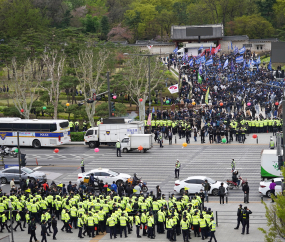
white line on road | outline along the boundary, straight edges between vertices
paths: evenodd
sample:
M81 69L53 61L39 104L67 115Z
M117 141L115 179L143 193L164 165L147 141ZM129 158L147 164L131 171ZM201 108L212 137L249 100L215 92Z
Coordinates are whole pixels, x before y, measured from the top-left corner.
M43 166L39 166L35 168L32 170L37 170L41 168Z

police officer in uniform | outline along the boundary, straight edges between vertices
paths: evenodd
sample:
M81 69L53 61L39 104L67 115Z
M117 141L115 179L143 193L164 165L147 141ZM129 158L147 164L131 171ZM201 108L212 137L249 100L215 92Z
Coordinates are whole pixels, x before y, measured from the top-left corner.
M240 222L241 224L242 222L242 215L243 209L242 208L242 204L240 204L238 209L237 212L237 224L236 228L233 229L239 229Z
M74 125L73 121L69 121L70 132L74 132Z
M80 166L81 166L81 172L84 173L85 172L85 168L84 159L82 158Z
M213 238L215 242L217 242L216 238L215 237L216 223L214 220L214 217L211 217L210 221L211 220L209 227L211 232L210 233L211 236L209 242L213 241L212 240L212 238Z
M243 211L242 214L242 218L243 224L242 233L240 234L244 234L245 230L245 227L247 227L247 232L245 233L249 234L249 215L252 214L251 210L248 209L247 206L245 206Z
M116 145L117 153L117 157L121 157L121 144L119 139L118 138Z
M137 212L135 217L135 221L136 227L137 238L141 238L141 236L139 234L141 224L140 219L139 212Z

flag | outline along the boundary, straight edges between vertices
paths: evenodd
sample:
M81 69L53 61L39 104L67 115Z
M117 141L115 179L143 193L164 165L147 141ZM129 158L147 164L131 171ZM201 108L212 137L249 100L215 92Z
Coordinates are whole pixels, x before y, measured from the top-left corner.
M154 107L153 106L152 113L156 112L155 111Z
M236 63L242 63L243 61L243 56L242 55L237 57L236 58Z
M200 62L199 70L199 74L202 75L203 72L202 65Z
M153 46L154 45L147 45L148 49L150 50Z
M220 44L215 48L214 53L217 54L221 47Z
M189 190L189 188L185 187L184 188L185 191Z
M171 86L167 89L169 90L171 94L178 93L179 90L178 85L179 84L176 84Z
M270 61L268 65L268 70L272 71L270 70L272 70L271 59L270 60Z
M200 83L202 83L202 78L198 72L198 83L202 84Z
M234 72L235 72L235 70L233 60L231 62L231 71Z
M246 60L244 60L243 66L243 70L246 66Z
M178 48L179 47L176 47L173 52L176 54L177 54Z
M199 48L198 50L202 50L203 48L203 43Z
M256 64L260 64L261 63L260 56L259 56L256 62Z
M233 50L233 46L231 41L231 50Z
M228 65L228 59L227 59L224 64L223 69L225 69Z
M244 47L239 50L239 54L244 54L244 53L246 50L246 48Z
M211 58L208 60L207 60L205 64L206 66L213 65L213 59Z
M189 62L189 66L192 67L193 67L193 60L192 58Z
M111 191L111 189L109 188L107 188L107 191Z
M212 45L211 43L210 50L210 55L212 50Z
M202 56L200 59L201 63L205 63L206 59L205 60L205 56Z
M208 87L205 97L205 103L208 104L209 91L209 87Z
M234 52L235 56L238 52L238 47L235 46Z

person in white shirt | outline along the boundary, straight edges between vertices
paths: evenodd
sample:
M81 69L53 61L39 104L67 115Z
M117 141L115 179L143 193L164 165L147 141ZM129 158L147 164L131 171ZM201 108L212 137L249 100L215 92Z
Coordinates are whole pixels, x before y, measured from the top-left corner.
M10 187L13 188L11 187L15 186L14 177L10 182Z

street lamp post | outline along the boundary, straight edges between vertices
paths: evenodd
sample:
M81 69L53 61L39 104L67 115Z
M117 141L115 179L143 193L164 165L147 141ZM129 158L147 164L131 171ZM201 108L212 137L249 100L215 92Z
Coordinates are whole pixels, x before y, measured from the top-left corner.
M283 92L282 103L282 132L284 136L285 128L285 87L280 87L275 85L264 83L260 81L258 81L254 84L260 85L264 85L273 87L277 88L281 88ZM278 159L279 167L281 167L280 164L281 162L282 166L284 166L285 156L285 145L283 142L283 161L282 161Z
M10 216L11 230L11 242L14 242L13 230L13 226L12 221L13 221L12 214L12 206L11 201L8 201L8 205Z

